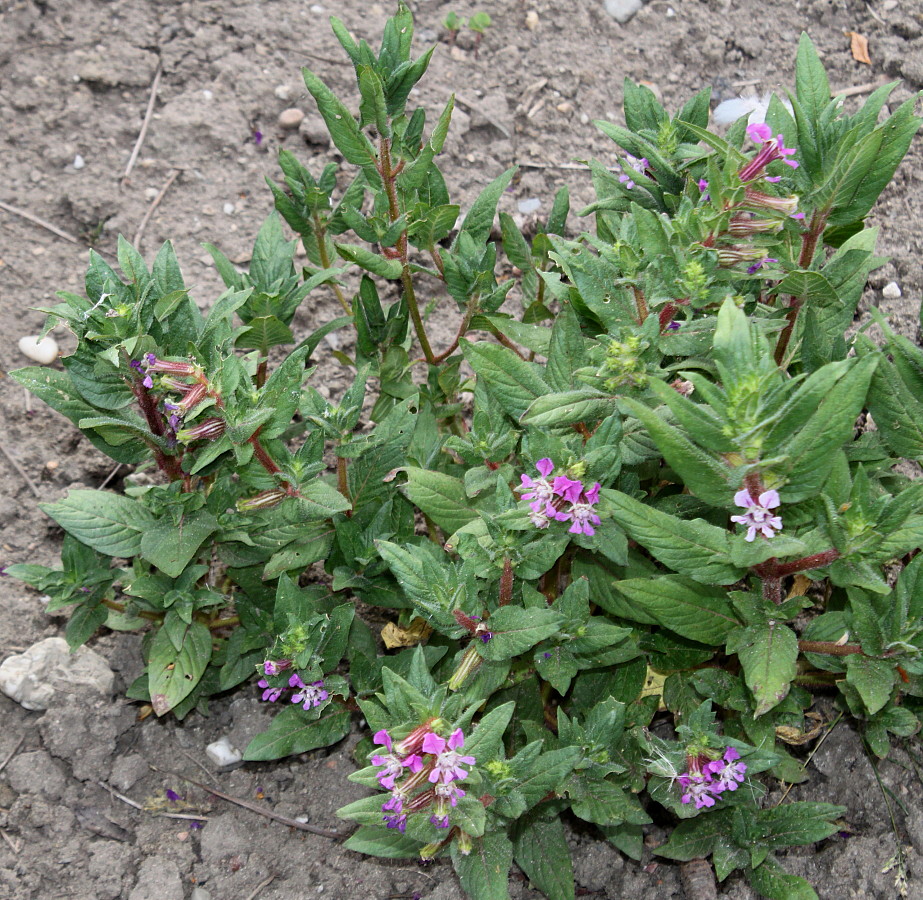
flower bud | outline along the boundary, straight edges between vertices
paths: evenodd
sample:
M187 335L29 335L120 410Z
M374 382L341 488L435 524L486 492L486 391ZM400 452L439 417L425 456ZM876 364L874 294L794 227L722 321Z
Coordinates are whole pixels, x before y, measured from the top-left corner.
M274 488L262 492L248 499L241 499L237 501L236 505L237 511L244 512L254 511L275 506L288 496L286 492L280 488Z
M225 425L224 421L218 418L212 417L196 425L189 428L183 429L177 432L177 439L181 441L188 442L196 440L213 440L221 436L225 430Z

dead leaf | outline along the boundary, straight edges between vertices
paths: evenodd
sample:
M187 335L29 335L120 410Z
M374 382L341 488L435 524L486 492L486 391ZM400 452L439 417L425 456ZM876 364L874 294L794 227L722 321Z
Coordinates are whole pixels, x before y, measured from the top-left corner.
M824 728L826 724L825 720L818 714L810 712L805 716L813 722L812 727L806 730L802 730L791 726L777 726L775 730L777 737L786 744L797 746L810 742L818 736Z
M810 579L801 573L795 576L793 584L786 598L789 599L799 596L806 596L811 583Z
M850 38L850 48L854 59L861 63L871 65L871 61L868 51L868 40L860 34L855 32L845 32L844 35Z
M641 691L640 697L655 696L659 698L659 710L663 712L667 708L663 701L663 693L666 676L659 673L648 667L644 685Z
M381 633L382 639L387 649L392 649L400 647L411 647L425 640L432 632L432 628L423 619L414 618L409 627L405 629L392 622L386 623Z

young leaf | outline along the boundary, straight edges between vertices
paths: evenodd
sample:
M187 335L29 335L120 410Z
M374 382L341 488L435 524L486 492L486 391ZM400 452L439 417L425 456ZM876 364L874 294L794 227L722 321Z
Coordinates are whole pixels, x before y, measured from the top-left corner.
M297 706L289 706L276 715L267 731L256 736L247 747L243 758L248 761L262 761L273 760L327 746L337 742L348 734L350 726L350 714L347 710L335 704L330 704L318 716L316 709L306 711Z
M490 832L481 838L474 839L472 851L466 856L459 853L457 840L452 843L452 861L462 886L468 896L480 900L509 900L508 883L509 871L513 858L513 845L504 832Z
M572 858L566 841L562 821L552 812L542 814L534 812L519 819L515 824L511 835L515 861L525 873L531 882L551 900L574 900L575 894Z
M151 644L148 665L148 678L150 698L155 712L159 717L174 708L191 693L201 678L212 655L212 642L210 630L201 622L193 622L186 627L178 651L166 628L162 628L157 631Z
M761 716L779 704L788 694L791 682L795 676L798 653L798 641L794 631L777 621L770 621L763 625L751 625L732 636L728 643L728 652L736 652L744 669L745 679L756 700L755 717Z

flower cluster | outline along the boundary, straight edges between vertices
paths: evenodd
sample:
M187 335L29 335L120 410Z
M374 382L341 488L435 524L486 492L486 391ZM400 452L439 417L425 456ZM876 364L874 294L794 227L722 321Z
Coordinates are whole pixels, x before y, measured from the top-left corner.
M776 508L781 504L778 492L774 490L764 491L755 501L748 490L744 487L734 495L734 504L747 510L744 514L732 516L731 521L748 527L746 542L753 542L758 531L768 538L772 538L783 526L781 517L772 514L771 510Z
M587 490L581 481L574 480L563 474L549 480L556 464L549 458L544 458L535 463L541 478L535 479L521 474L522 485L517 489L522 492L522 498L530 501L530 519L537 528L546 528L552 520L572 523L569 532L577 534L595 535L594 525L600 524L600 519L593 509L599 500L600 483L595 483Z
M618 177L619 182L623 184L629 189L634 189L636 185L628 171L645 176L645 170L649 168L649 162L647 158L638 158L630 154L626 154L625 159L626 165L619 166L622 173Z
M764 123L759 123L747 126L747 134L754 143L762 143L762 147L754 158L740 170L739 175L741 181L746 183L760 177L768 164L776 160L781 160L792 168L796 168L800 165L796 160L787 158L795 154L796 149L784 147L783 135L779 134L774 138L770 127ZM765 179L772 182L781 180L780 176L770 177Z
M291 690L290 702L303 705L305 710L318 706L329 698L329 692L325 689L324 680L318 680L306 685L296 672L289 677L287 685L276 686L272 685L265 678L258 680L258 686L263 689L262 701L275 702L285 693ZM265 675L270 677L278 675L286 669L290 668L292 664L290 660L266 660L263 664L263 670Z
M717 798L725 791L735 791L740 783L744 781L747 768L746 763L738 762L740 755L733 747L727 747L722 758L715 760L702 761L699 757L690 758L688 772L677 777L683 792L680 801L684 804L694 802L697 809L713 807Z
M382 745L387 752L372 756L372 764L382 768L377 776L380 786L391 792L389 798L382 804L383 822L389 827L404 833L408 814L431 808L430 822L440 828L449 828L450 811L466 793L455 784L466 778L469 773L463 766L473 766L475 757L459 752L465 743L462 729L457 729L446 739L431 731L429 723L416 729L404 740L395 744L386 730L378 731L373 738L374 743ZM397 783L406 774L406 779Z

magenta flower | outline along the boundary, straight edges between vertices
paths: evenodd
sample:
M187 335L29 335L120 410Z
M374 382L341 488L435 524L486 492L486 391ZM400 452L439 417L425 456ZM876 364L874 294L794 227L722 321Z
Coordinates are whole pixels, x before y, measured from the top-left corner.
M582 482L573 480L565 476L557 476L553 483L553 488L554 494L571 503L576 503L583 489Z
M435 754L436 758L433 764L433 768L429 775L429 781L434 784L440 781L446 786L455 780L461 780L467 777L468 772L460 766L473 765L476 761L474 757L460 754L456 750L464 745L463 731L459 728L446 740L432 732L427 735L423 743L423 752Z
M292 674L289 680L290 687L296 688L297 692L290 698L292 703L302 703L305 710L318 706L330 696L324 688L323 680L314 681L309 685L305 684L297 674Z
M279 698L285 689L284 687L273 687L265 679L261 679L257 683L259 687L264 689L262 696L262 701L274 702L279 699Z
M747 269L747 274L753 274L770 263L777 263L779 259L766 257L749 266Z
M755 157L739 171L739 177L742 182L749 182L760 176L767 165L776 160L781 160L792 168L796 168L800 165L796 160L785 158L794 154L797 150L784 147L783 135L779 134L773 139L771 129L764 122L747 126L747 134L755 143L762 143L762 147Z
M529 493L523 493L521 498L534 501L529 504L533 511L538 512L554 497L554 489L547 479L555 467L551 458L542 458L535 465L542 478L536 479L531 478L525 474L521 475L521 483L520 491L525 490Z
M534 504L530 504L530 511L529 518L532 524L537 528L546 528L555 517L556 511L551 503L545 502L544 508L536 509Z
M637 158L630 154L626 154L625 161L628 167L627 171L624 165L620 167L622 172L619 178L619 182L625 185L628 189L632 189L637 186L628 173L628 169L638 174L643 175L650 164L647 158Z
M291 667L291 660L281 660L275 661L268 659L264 661L263 666L264 674L268 676L276 676L286 669Z
M680 799L684 805L694 801L696 809L707 808L714 806L716 802L710 775L704 772L700 773L693 772L688 774L682 774L677 779L684 791Z
M574 496L569 509L556 512L555 517L558 521L571 521L572 523L569 533L586 535L591 536L595 534L594 525L600 525L600 517L594 512L594 507L598 501L600 486L598 482L588 491L584 492L582 483L576 482L578 489L575 496L572 489L569 496Z
M409 768L411 772L416 773L420 771L423 765L421 757L415 754L402 758L397 754L393 752L393 742L387 731L381 730L373 736L373 742L384 746L387 750L388 754L376 754L371 758L372 765L384 767L383 771L379 772L377 776L380 785L387 790L394 790L396 779L403 774L405 768Z
M725 752L723 758L709 763L705 767L711 777L716 778L712 789L713 793L720 793L725 790L735 791L740 783L744 783L747 764L735 761L740 760L740 754L732 747L728 747Z
M746 542L753 542L758 531L768 538L772 538L776 532L782 529L783 525L780 517L773 514L769 511L781 505L777 491L773 490L766 491L760 494L757 500L754 500L747 489L743 489L734 494L734 501L737 506L742 507L747 511L742 515L732 516L731 521L748 527Z

